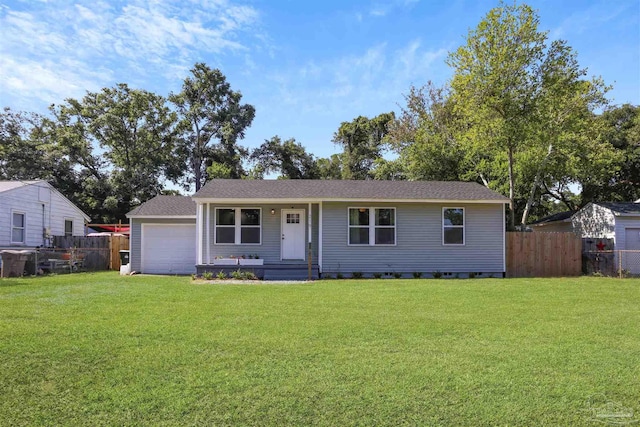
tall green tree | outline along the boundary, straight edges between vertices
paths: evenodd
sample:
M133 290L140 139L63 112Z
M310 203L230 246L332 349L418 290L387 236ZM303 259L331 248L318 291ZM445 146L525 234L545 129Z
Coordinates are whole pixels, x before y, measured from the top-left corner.
M383 140L388 132L388 127L394 118L394 112L381 114L371 119L363 116L359 116L350 122L343 122L333 137L333 142L342 147L343 151L342 156L342 178L361 180L373 178L372 170L376 159L381 157L383 146Z
M181 150L187 157L190 167L187 182L194 184L196 192L203 186L207 178L207 168L218 175L223 173L232 178L238 178L245 174L241 163L248 155L248 151L238 145L238 140L244 138L245 131L251 124L255 115L255 108L248 104L241 104L242 97L241 93L233 90L220 70L212 69L203 63L196 63L191 70L191 76L184 79L181 92L169 95L169 99L177 109L183 133Z
M640 199L640 106L627 104L606 109L598 118L597 122L603 128L600 137L603 142L612 145L619 157L616 167L612 164L601 173L596 175L592 174L585 175L581 181L582 187L581 200L583 205L590 201L634 201Z
M337 180L342 179L343 173L342 168L343 170L342 156L339 154L333 154L326 158L318 158L317 163L319 179L330 179Z
M184 162L175 154L177 145L177 115L170 111L163 97L144 90L131 89L125 84L119 84L113 88L105 88L98 92L89 92L81 100L67 99L66 103L53 109L57 122L57 132L60 143L65 147L71 158L85 169L87 176L95 180L95 188L105 188L101 181L108 181L111 194L104 199L102 207L113 214L114 219L124 219L126 214L131 208L161 192L166 181L177 182L182 174ZM98 148L103 152L99 158L95 153Z
M457 139L457 132L462 125L462 118L455 115L452 101L447 87L437 87L429 82L424 86L419 88L412 86L405 98L406 106L401 107L401 113L389 126L387 140L392 148L398 155L398 159L392 162L383 162L376 169L378 175L402 177L412 180L461 180L464 173L462 162L462 152Z
M270 139L265 141L262 145L254 150L251 155L251 160L257 164L263 173L279 173L279 177L287 179L319 179L319 170L314 156L306 152L305 148L293 138L283 141L279 136L275 136Z
M489 12L476 28L470 31L465 44L449 55L447 62L455 70L451 84L456 113L465 118L465 127L459 135L467 164L478 174L490 169L498 179L487 182L493 189L505 190L510 200L509 225L514 229L516 204L519 199L527 200L531 193L535 194L550 165L553 154L563 152L574 159L581 154L572 149L569 142L583 139L580 133L586 131L590 125L589 112L603 104L606 88L600 80L582 81L583 71L578 68L573 51L562 41L547 44L547 33L538 30L539 17L532 8L524 4L501 5ZM526 222L528 203L524 203L521 223Z

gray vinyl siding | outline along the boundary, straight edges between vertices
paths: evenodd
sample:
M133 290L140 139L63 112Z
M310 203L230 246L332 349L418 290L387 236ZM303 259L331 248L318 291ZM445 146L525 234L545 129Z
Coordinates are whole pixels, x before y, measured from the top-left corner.
M141 249L142 245L141 240L141 236L142 224L195 224L195 219L175 218L177 219L158 219L150 218L146 219L142 218L130 218L130 238L129 242L130 248L130 255L131 271L141 271ZM194 240L194 249L197 243Z
M626 229L629 228L640 229L640 215L636 216L617 216L615 219L615 249L624 250L628 249L626 239Z
M431 273L436 271L443 272L453 272L500 273L504 271L504 204L458 204L366 203L362 204L346 203L323 203L323 249L322 272L332 274L341 273L348 277L352 272L375 273L395 272L409 274L413 272ZM396 246L348 246L348 207L396 207ZM465 207L465 246L442 245L442 211L443 207Z
M257 254L267 264L278 264L282 263L291 264L300 263L307 264L307 253L305 253L305 261L281 261L281 209L305 209L305 242L308 242L308 204L291 204L285 205L275 204L263 205L249 204L219 205L211 204L209 212L209 236L207 240L207 227L206 220L203 226L204 239L203 246L203 264L210 264L216 256L223 257ZM241 244L231 245L215 244L215 208L244 208L243 207L262 208L262 233L260 245L245 245ZM318 263L318 204L312 204L312 263ZM275 214L271 216L270 209L275 209ZM207 242L209 246L209 252L207 252ZM207 206L205 203L205 217Z

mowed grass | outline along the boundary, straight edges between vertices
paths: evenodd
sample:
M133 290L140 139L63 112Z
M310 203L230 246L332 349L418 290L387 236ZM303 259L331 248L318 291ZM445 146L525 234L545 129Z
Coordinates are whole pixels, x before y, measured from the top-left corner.
M591 425L593 395L640 412L640 280L595 278L513 280L491 279L461 280L337 280L291 285L258 284L254 285L197 284L185 277L119 276L115 273L89 273L40 278L0 280L0 425L364 425Z

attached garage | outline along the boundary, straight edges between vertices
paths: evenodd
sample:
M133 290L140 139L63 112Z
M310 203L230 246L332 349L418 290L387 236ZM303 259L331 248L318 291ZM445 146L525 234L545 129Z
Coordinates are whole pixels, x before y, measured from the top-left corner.
M141 239L142 243L141 254L141 272L149 274L191 274L196 272L196 229L195 224L181 224L177 225L167 224L143 224L141 228Z
M130 254L131 270L147 274L176 274L183 275L196 273L196 205L190 197L161 195L146 202L132 211L128 215L131 227L130 242Z

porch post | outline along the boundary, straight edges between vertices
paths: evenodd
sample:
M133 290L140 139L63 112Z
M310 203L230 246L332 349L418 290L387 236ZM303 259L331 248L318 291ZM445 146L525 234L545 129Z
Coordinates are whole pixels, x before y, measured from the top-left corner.
M319 225L318 248L318 254L319 272L322 273L322 257L323 253L322 246L323 238L322 233L323 227L322 229L323 213L323 204L321 200L318 205L319 205Z
M211 211L210 207L211 203L207 203L206 206L207 207L206 212L206 238L205 240L206 244L207 264L211 264L210 249L210 215L211 217L210 212Z
M308 280L312 280L312 203L309 203L308 206Z
M199 203L197 204L196 227L197 238L196 241L197 245L196 246L197 255L196 259L198 264L201 265L203 264L203 256L202 252L203 240L202 242L203 236L203 204Z

